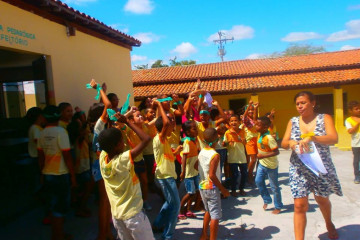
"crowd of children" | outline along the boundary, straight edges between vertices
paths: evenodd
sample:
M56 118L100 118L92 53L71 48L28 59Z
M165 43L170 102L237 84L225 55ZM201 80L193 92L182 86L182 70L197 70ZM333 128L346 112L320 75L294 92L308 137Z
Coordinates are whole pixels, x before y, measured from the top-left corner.
M44 223L52 224L52 240L72 238L64 233L63 224L65 215L70 205L76 209L76 215L80 217L89 217L92 213L87 206L87 201L96 183L99 201L99 225L98 240L114 239L111 232L111 221L121 239L154 239L153 232L162 232L162 239L172 239L177 222L196 217L193 211L200 208L202 202L205 212L201 239L216 239L219 220L221 219L221 198L228 198L230 189L232 197L246 196L245 186L257 186L264 203L265 210L272 201L264 181L268 177L274 196L274 214L280 213L283 206L278 179L278 137L274 120L274 108L262 118L258 116L259 103L250 102L239 112L222 109L219 103L211 98L210 94L201 88L201 82L197 83L193 92L189 93L183 103L176 94L144 99L138 107L125 105L120 109L118 96L112 93L106 94L107 89L106 84L100 85L92 79L89 86L98 91L100 102L92 105L87 116L81 109L75 108L75 115L70 103L61 103L57 106L48 106L42 110L38 108L30 109L28 114L33 124L29 131L29 155L39 160L46 201ZM345 122L353 138L355 184L360 182L359 167L360 150L359 140L360 104L352 101L348 108L352 116ZM149 191L157 193L165 200L155 220L151 225L144 211L151 211L152 207L147 200ZM184 182L186 193L180 198L178 189L180 182Z

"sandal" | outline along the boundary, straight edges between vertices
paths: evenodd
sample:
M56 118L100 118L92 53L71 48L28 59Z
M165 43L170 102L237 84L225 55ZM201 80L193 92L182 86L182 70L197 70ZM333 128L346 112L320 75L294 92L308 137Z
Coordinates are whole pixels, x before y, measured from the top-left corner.
M186 213L186 217L191 218L197 218L197 217L193 212L189 211Z
M178 217L179 220L185 220L188 218L183 214L179 214Z

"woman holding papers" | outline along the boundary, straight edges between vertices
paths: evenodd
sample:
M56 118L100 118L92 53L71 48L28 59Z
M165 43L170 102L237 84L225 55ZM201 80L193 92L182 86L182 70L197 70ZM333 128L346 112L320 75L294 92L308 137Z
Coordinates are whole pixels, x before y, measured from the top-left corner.
M294 197L294 231L296 240L304 239L305 235L306 221L306 213L308 209L308 196L312 191L324 218L328 232L329 239L337 239L338 235L335 227L331 219L331 204L329 200L329 195L334 193L342 197L342 192L335 168L332 162L329 147L329 145L337 144L338 138L332 118L326 114L317 114L314 110L316 104L314 95L310 92L304 91L298 93L295 97L296 108L300 116L294 117L289 121L282 143L282 147L286 149L291 148L293 151L290 160L290 183L293 199ZM311 158L314 145L322 161L310 165L306 165L300 160L299 155L305 154ZM325 168L325 171L318 171L310 166L318 166L318 169Z

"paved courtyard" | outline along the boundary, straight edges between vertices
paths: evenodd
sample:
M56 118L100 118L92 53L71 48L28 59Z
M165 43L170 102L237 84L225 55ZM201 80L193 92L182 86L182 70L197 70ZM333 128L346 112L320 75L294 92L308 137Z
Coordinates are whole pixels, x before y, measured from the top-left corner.
M279 179L281 185L284 208L282 212L278 215L270 214L274 205L270 205L268 211L264 211L262 208L263 203L257 189L247 189L249 196L236 198L232 197L222 200L223 213L223 217L220 223L218 239L293 239L293 202L288 181L288 171L290 152L284 150L280 152L279 160L280 164ZM344 195L343 197L332 195L331 200L333 208L333 220L339 232L339 239L347 239L351 240L360 239L360 185L353 184L352 152L348 151L344 152L332 147L332 155L342 187ZM12 222L0 228L0 239L9 240L15 239L18 240L46 240L50 239L50 227L41 225L42 212L41 208L37 208L26 214L14 222ZM95 240L97 233L97 208L93 197L89 203L93 210L93 216L90 218L76 218L72 210L67 217L65 226L66 232L73 234L75 240ZM306 239L327 239L327 233L321 213L312 195L309 202L310 204L306 233ZM198 239L201 235L203 212L197 213L198 218L185 220L178 222L174 238L178 240L187 239ZM161 199L155 195L150 195L150 202L154 209L148 214L151 222L153 221L161 206ZM158 234L154 237L159 238Z

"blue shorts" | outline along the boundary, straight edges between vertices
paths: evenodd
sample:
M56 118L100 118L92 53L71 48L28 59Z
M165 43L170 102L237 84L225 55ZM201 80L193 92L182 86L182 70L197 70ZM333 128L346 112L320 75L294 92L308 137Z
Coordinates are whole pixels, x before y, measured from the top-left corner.
M44 185L47 203L51 210L53 216L58 217L64 217L66 214L70 206L70 174L64 174L62 175L44 175L45 184Z
M92 171L88 170L81 173L77 174L76 175L77 183L79 184L83 184L91 181L91 172Z
M188 194L195 194L199 189L199 175L189 178L185 178L184 180L185 188Z
M102 177L100 169L99 159L96 159L92 165L92 174L95 182L96 182L102 179Z

